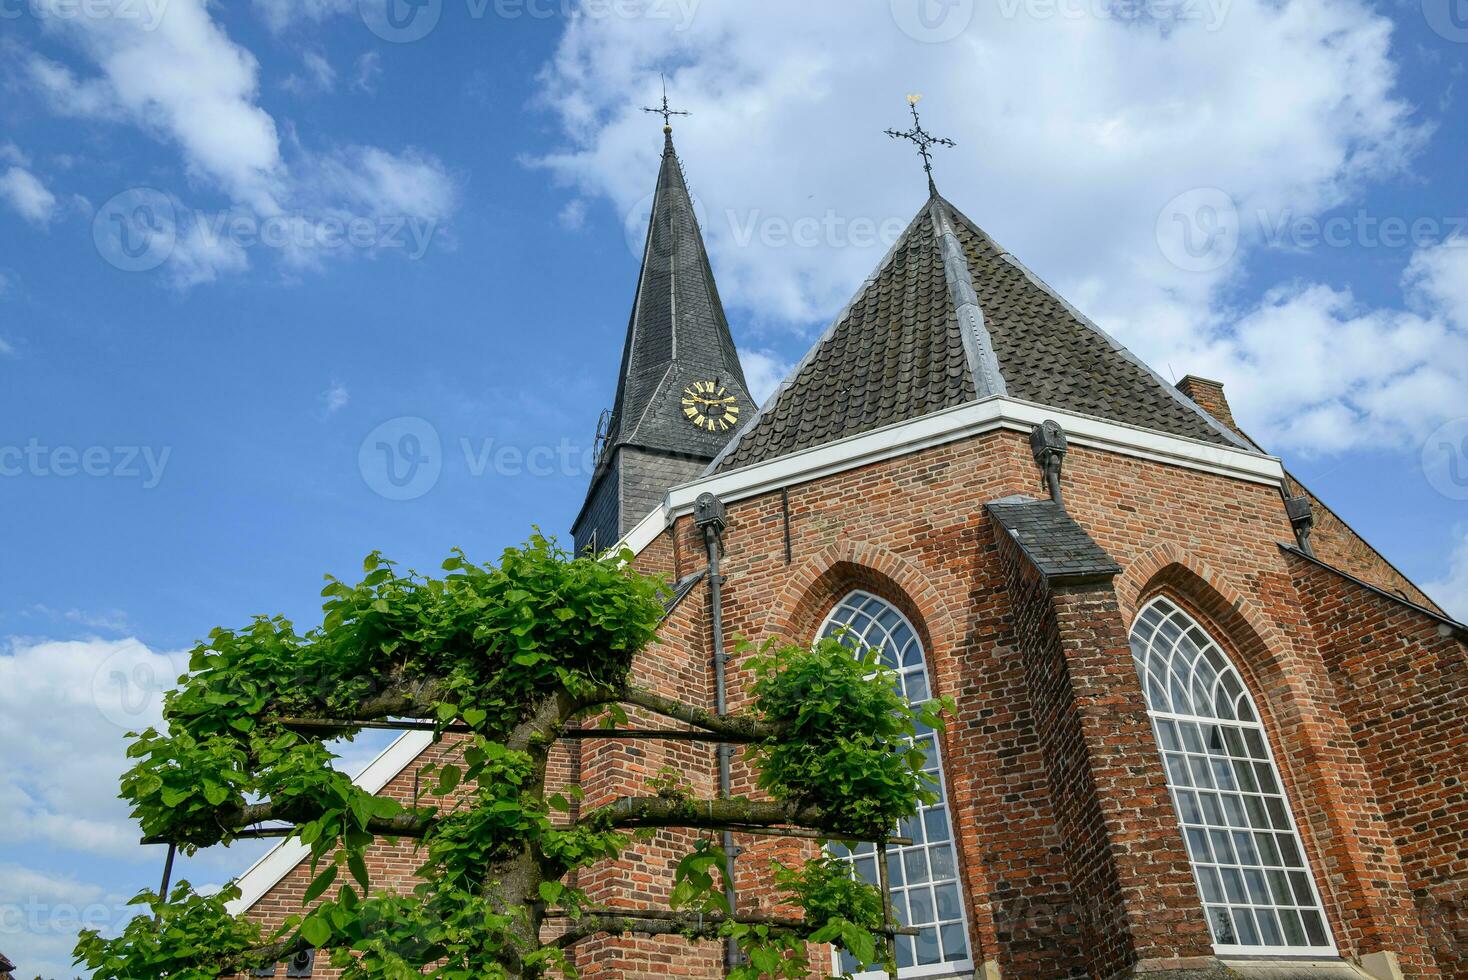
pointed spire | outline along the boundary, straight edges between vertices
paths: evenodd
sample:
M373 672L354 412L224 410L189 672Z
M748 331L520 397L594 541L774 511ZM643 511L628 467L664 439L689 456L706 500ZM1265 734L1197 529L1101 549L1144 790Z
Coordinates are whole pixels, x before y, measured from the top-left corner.
M682 478L690 478L719 452L754 408L716 286L680 160L674 150L668 118L685 113L669 108L665 99L661 108L647 110L664 115L664 143L633 306L629 319L614 406L606 427L598 470L576 526L578 548L598 523L597 536L604 547L645 515L646 509L635 513L632 499L649 500L649 487L662 476L631 473L622 447L637 449L644 467L649 453L688 469ZM604 525L596 500L606 480L628 482L618 496L616 528ZM660 494L678 480L663 483ZM640 483L633 494L634 475ZM669 465L657 471L666 476Z
M688 424L681 410L681 392L694 381L715 382L748 411L752 405L705 249L692 198L666 125L663 152L628 333L609 443L632 442L651 448L713 456L731 434L732 425L702 432Z

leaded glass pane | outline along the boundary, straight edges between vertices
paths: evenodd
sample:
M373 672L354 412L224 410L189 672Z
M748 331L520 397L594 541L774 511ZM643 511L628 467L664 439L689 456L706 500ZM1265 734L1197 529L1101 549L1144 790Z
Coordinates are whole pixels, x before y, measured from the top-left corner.
M889 885L893 904L900 922L923 930L917 937L898 937L896 947L899 970L918 969L927 972L940 963L961 964L970 960L966 922L963 912L942 768L941 750L934 734L923 728L914 742L925 754L924 768L938 784L939 799L934 805L921 807L917 816L902 822L897 835L914 840L911 846L893 846L888 849ZM851 593L833 610L821 632L823 637L836 636L851 649L877 648L882 664L895 669L898 687L909 701L920 703L932 696L923 649L912 626L898 609L875 595L859 591ZM856 872L864 879L875 880L874 848L870 845L858 846L853 853L833 844L829 853L854 863ZM855 968L848 956L839 961L842 972Z
M1129 640L1179 820L1216 947L1226 951L1332 949L1319 899L1303 859L1303 851L1265 734L1242 678L1221 648L1196 621L1176 605L1162 598L1148 605L1136 621Z

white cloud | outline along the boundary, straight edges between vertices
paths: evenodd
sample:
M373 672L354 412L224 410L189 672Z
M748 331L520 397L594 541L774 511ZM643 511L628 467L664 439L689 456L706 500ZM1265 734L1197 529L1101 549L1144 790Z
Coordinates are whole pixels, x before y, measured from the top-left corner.
M107 118L120 112L108 83L101 79L81 80L65 65L40 55L33 54L26 63L26 73L30 82L47 101L53 111L63 115L90 118Z
M573 198L562 207L558 214L558 221L565 230L577 231L584 227L587 213L587 202L581 198Z
M352 86L356 90L371 94L376 91L378 80L381 74L381 54L376 51L368 51L359 56L355 64L355 69Z
M1468 336L1445 320L1402 310L1363 308L1347 290L1316 284L1293 284L1272 289L1257 306L1233 320L1228 330L1194 339L1173 360L1202 375L1227 379L1231 402L1246 428L1273 444L1290 446L1306 453L1327 453L1368 446L1407 446L1438 423L1468 388Z
M137 910L128 907L123 896L111 893L97 884L81 881L70 875L57 875L16 864L0 863L0 931L4 944L3 952L15 963L21 976L67 977L75 974L70 955L78 931L83 928L113 930L132 917Z
M93 629L98 629L116 633L129 632L132 628L125 613L120 610L109 610L95 611L72 608L59 610L43 604L35 604L24 615L35 615L53 623L68 623Z
M1468 535L1460 527L1458 541L1449 559L1449 566L1443 578L1423 585L1423 590L1436 601L1452 617L1463 622L1468 622Z
M66 86L50 85L54 100L82 97L71 109L82 114L100 114L139 124L179 144L192 171L217 182L228 194L265 214L273 213L284 174L275 122L256 102L259 66L252 54L233 42L212 18L203 0L172 0L152 28L142 18L115 16L65 17L60 9L49 20L89 57L100 74L78 83L62 65L47 69ZM62 8L69 0L38 0L44 8Z
M207 220L196 220L188 224L175 226L166 269L172 283L179 289L187 289L199 285L216 281L220 275L241 272L250 266L246 249L237 241L226 235L215 233L215 226Z
M432 220L443 220L456 206L457 190L440 161L432 155L414 149L396 154L371 146L354 146L316 159L317 185L323 192L375 215L410 215Z
M66 642L12 639L0 655L0 743L7 747L0 759L0 809L7 817L0 825L0 840L12 843L37 842L73 851L115 857L136 857L138 832L128 819L128 807L117 797L119 776L125 770L125 732L160 723L162 691L171 687L188 662L184 654L154 652L135 639L113 640L91 639Z
M255 0L255 7L270 28L277 33L303 22L319 23L334 15L346 13L356 9L356 0Z
M291 74L282 82L282 86L288 90L300 94L323 93L332 91L335 87L337 75L335 70L323 54L315 51L305 51L302 56L304 75Z
M56 205L56 198L34 174L18 166L12 166L0 175L0 198L4 200L25 219L33 224L44 225L51 219Z
M751 395L757 404L762 404L792 369L793 364L768 351L753 349L740 351L740 359Z
M544 78L545 101L560 117L571 148L542 161L582 195L605 195L625 214L649 193L661 140L638 107L658 98L658 68L681 65L667 80L673 100L694 114L675 121L675 138L704 209L704 229L726 300L806 332L841 307L923 199L923 175L911 147L881 134L909 124L903 94L922 91L925 126L960 145L936 152L937 183L948 197L1066 296L1150 362L1223 378L1245 423L1272 447L1298 449L1405 444L1422 425L1452 409L1451 385L1468 374L1461 331L1438 313L1362 309L1342 286L1290 283L1241 308L1237 290L1269 239L1257 216L1310 216L1351 200L1363 185L1402 170L1429 134L1396 91L1390 20L1359 0L1237 0L1210 8L1206 21L1153 24L1075 13L1088 5L948 4L949 17L973 10L973 23L947 43L921 43L895 23L907 2L854 5L834 19L819 5L766 2L702 3L685 31L671 31L658 19L580 16L570 22ZM1235 258L1189 271L1184 235L1199 228L1158 219L1177 194L1199 188L1222 188L1224 203L1242 217ZM771 233L801 223L818 230L804 240ZM1409 298L1427 293L1409 281Z
M350 400L349 390L339 382L333 381L329 387L321 394L320 398L325 415L330 416L346 406Z
M435 225L449 217L456 204L456 183L434 156L410 148L396 152L378 147L353 146L307 149L293 140L283 146L276 120L259 105L259 66L252 53L232 40L212 17L206 0L173 0L159 8L156 25L122 15L121 1L113 16L50 17L45 21L89 61L96 74L83 78L69 66L32 52L24 57L32 87L59 113L135 125L178 146L193 182L224 192L232 202L224 217L244 216L255 229L268 223L289 230L288 242L276 250L290 269L321 266L327 254L369 253L396 246L372 237L349 248L322 246L336 228L355 219L410 218ZM177 218L166 274L179 287L197 285L251 267L246 243ZM335 84L335 72L319 53L303 54L306 73L296 84L319 89ZM265 2L257 4L271 26L287 26L289 5ZM300 16L318 20L334 10L333 4L302 3ZM71 0L37 0L50 7Z
M13 142L7 141L0 144L0 162L6 162L22 167L30 167L30 158Z
M1403 277L1408 289L1415 293L1421 305L1430 312L1436 313L1463 329L1468 329L1468 238L1455 237L1434 247L1419 249L1413 256Z
M95 882L115 869L106 859L147 863L146 881L125 874L127 898L141 886L156 887L157 850L139 847L139 831L118 795L119 777L130 764L125 755L127 731L160 724L162 695L187 668L187 653L154 651L136 639L60 641L12 637L0 642L0 814L0 844L8 847L13 860L26 861L28 853L43 851L81 877L32 866L0 865L0 948L24 970L24 976L71 976L70 953L78 928L115 928L133 914L109 886ZM243 842L230 849L215 848L180 862L174 880L217 873L238 874L263 850L266 842ZM339 770L355 775L384 747L388 733L370 733L352 743L332 742Z

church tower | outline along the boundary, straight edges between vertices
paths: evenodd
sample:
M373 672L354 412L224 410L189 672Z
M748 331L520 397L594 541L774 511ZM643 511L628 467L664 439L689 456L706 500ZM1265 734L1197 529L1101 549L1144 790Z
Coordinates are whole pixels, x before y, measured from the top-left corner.
M600 430L597 462L585 501L572 527L576 551L607 549L660 504L668 488L697 478L755 410L724 313L669 126L665 125L663 150L635 298L629 320L614 405Z

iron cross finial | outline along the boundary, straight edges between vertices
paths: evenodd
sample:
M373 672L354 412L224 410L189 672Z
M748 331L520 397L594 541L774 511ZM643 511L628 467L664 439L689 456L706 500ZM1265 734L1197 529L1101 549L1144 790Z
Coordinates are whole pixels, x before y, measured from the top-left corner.
M913 120L913 127L906 131L884 130L889 137L907 139L915 144L922 159L931 195L936 195L936 186L933 180L930 147L935 146L953 147L957 145L950 139L934 137L922 128L916 103L923 97L919 94L912 94L907 97Z
M690 115L688 111L671 110L668 100L665 75L659 73L662 81L662 92L661 107L642 107L642 111L659 114L663 116L665 124L664 129L665 133L671 133L670 117L674 115Z

